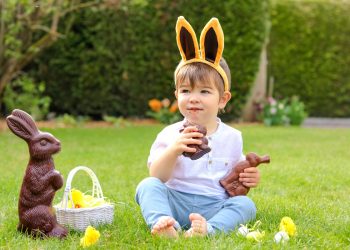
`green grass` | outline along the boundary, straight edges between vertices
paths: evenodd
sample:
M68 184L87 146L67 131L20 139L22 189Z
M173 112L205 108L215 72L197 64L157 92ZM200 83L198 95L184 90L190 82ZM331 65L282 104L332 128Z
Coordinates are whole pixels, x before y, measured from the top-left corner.
M253 151L262 154L268 153L272 160L270 164L261 166L261 181L259 187L250 191L249 196L255 201L258 210L257 217L262 223L260 229L265 231L266 235L261 243L249 242L233 233L226 235L218 235L212 238L168 240L151 237L137 205L134 201L134 193L138 182L148 175L146 161L150 146L156 135L162 129L161 125L121 128L93 128L47 129L62 141L62 151L54 157L56 168L66 177L71 169L79 165L88 166L94 170L100 181L105 195L115 202L114 224L100 227L101 237L99 243L90 249L150 249L154 248L197 249L277 249L281 248L294 249L350 249L350 219L349 215L350 173L350 129L284 128L269 128L258 126L238 127L243 133L245 152ZM18 194L28 157L26 144L7 130L0 132L0 198L0 249L78 249L81 233L71 232L66 240L60 241L55 239L41 240L34 240L24 236L16 231ZM291 216L297 225L298 235L282 247L276 245L273 241L273 237L283 216ZM89 190L90 185L88 177L84 174L77 174L73 182L74 186L83 191ZM55 203L61 200L62 189L55 196Z

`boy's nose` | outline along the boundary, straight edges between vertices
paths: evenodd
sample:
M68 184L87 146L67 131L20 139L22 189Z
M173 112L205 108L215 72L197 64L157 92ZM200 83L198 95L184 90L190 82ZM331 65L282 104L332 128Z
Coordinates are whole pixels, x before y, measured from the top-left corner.
M196 94L191 94L190 99L189 98L190 102L198 102L199 100L198 95Z

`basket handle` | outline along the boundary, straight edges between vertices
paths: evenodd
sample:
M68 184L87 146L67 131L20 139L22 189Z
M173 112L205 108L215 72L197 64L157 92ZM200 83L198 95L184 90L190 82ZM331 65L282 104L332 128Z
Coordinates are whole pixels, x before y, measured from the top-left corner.
M78 171L85 171L90 177L93 183L92 194L93 198L96 195L97 198L103 198L103 192L97 177L93 171L89 168L84 166L78 166L71 170L68 175L62 201L61 203L61 207L66 209L68 204L68 199L70 199L72 203L72 207L74 208L75 207L70 190L71 192L71 185L73 178Z

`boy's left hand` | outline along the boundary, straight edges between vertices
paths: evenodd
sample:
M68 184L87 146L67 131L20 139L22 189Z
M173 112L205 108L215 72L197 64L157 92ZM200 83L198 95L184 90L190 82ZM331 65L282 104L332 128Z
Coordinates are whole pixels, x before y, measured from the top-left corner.
M243 185L247 187L256 187L260 181L260 173L257 167L251 167L249 168L244 169L244 172L240 173L239 177L239 181L242 182Z

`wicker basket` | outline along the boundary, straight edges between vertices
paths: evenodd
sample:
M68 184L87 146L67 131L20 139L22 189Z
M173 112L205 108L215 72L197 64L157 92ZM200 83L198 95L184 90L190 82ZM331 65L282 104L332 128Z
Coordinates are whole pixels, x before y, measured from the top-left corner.
M94 172L90 168L82 166L78 166L70 171L67 179L66 186L64 192L63 198L60 204L54 206L56 213L58 223L71 227L73 229L80 231L84 231L89 225L96 226L103 224L111 224L113 220L114 214L114 204L105 204L98 206L90 208L67 208L68 198L74 206L73 201L71 195L71 184L74 176L77 172L81 170L86 172L91 178L93 183L92 192L92 196L95 198L103 198L102 190L99 182Z

